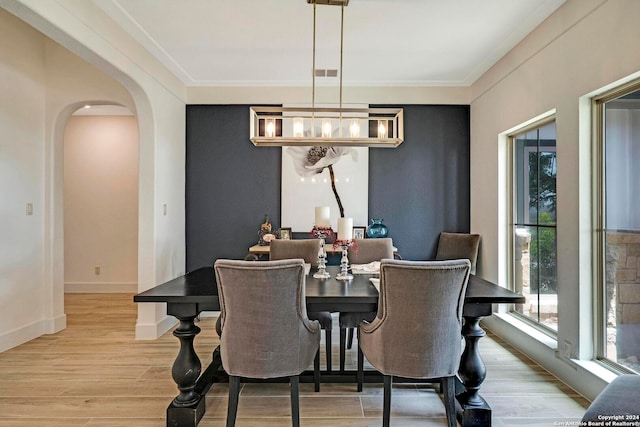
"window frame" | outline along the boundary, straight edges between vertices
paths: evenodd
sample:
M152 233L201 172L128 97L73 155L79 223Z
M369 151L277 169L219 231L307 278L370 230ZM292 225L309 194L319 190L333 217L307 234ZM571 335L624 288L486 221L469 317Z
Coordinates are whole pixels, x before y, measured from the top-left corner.
M637 374L634 371L611 359L606 357L607 337L607 318L608 314L607 297L605 293L606 283L606 192L605 169L606 159L605 140L606 127L605 104L636 91L640 91L640 80L636 79L595 96L591 100L592 109L593 155L593 213L593 283L592 287L593 297L593 315L594 319L593 336L593 360L610 370L620 374Z
M518 206L519 201L517 195L518 188L516 140L516 136L521 135L548 125L557 122L555 111L554 113L529 123L525 126L514 129L506 135L507 137L509 158L508 173L510 178L508 182L508 191L510 196L509 207L510 205L509 218L509 242L508 281L510 290L515 290L515 240ZM511 305L508 310L509 314L522 321L553 339L557 340L557 330L545 325L541 322L536 320L517 311L515 305ZM556 216L555 226L556 234L556 251L557 249L557 218ZM524 215L529 218L528 209L525 209ZM556 146L552 151L557 151L557 141ZM528 176L523 180L528 182ZM525 152L532 152L532 150L525 150Z

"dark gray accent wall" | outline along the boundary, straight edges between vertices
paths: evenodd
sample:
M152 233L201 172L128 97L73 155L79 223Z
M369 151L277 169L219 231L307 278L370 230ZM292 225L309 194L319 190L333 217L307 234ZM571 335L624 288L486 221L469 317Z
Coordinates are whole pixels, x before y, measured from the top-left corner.
M434 258L440 231L459 232L469 232L470 222L470 127L469 106L411 105L398 105L404 109L405 138L403 143L395 149L369 149L369 205L368 210L370 218L382 218L389 229L389 234L404 259L423 260Z
M187 271L210 264L217 258L244 258L248 247L256 243L258 228L266 212L275 226L280 226L281 147L254 147L249 140L249 105L190 105L186 111L187 130L186 141L186 225ZM434 257L439 231L469 232L469 106L408 105L404 107L405 140L397 149L369 149L369 218L383 218L395 243L404 259L422 260Z
M280 193L281 147L255 147L249 140L249 105L189 105L186 110L186 254L187 261L186 272L202 266L211 265L216 258L242 259L247 253L247 248L257 243L259 228L265 213L275 225L280 223Z

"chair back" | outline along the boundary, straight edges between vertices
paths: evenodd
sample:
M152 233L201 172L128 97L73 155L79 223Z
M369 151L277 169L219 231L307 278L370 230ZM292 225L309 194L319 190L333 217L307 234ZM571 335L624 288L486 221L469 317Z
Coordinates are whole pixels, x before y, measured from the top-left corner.
M455 233L441 232L439 237L436 260L468 259L471 263L470 274L476 274L476 266L480 240L480 234Z
M469 274L470 262L466 260L440 261L416 261L382 260L381 265L380 296L377 316L371 324L360 325L360 345L369 362L383 374L414 378L439 378L455 375L458 369L462 348L461 342L462 312Z
M285 240L275 239L270 242L270 255L269 259L273 261L275 260L294 259L302 258L304 262L310 264L315 269L318 265L318 257L321 239L307 239Z
M320 340L320 329L317 321L310 321L307 315L304 290L305 280L304 261L300 259L277 261L244 261L219 259L214 264L222 317L220 350L223 368L230 375L252 378L273 378L298 375L310 366L318 349Z
M353 264L367 264L374 261L380 261L383 259L394 259L393 248L393 243L391 238L374 238L370 239L356 239L357 250L354 246L348 249L348 254L349 262Z

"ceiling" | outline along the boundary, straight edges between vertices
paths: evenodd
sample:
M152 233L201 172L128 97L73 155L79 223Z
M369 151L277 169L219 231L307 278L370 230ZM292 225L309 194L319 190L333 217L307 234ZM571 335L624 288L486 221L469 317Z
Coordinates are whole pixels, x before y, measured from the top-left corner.
M485 72L566 0L351 0L344 12L343 86L469 86ZM313 6L302 0L102 0L94 2L100 7L188 86L311 86L313 57ZM317 5L316 69L340 69L340 6ZM335 85L339 81L337 77L316 78L316 85Z

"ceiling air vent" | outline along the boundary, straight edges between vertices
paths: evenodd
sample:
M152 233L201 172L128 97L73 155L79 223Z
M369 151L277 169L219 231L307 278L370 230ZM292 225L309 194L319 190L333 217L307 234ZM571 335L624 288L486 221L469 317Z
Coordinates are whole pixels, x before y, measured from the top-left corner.
M314 73L315 77L337 77L338 75L338 70L336 69L315 69Z
M328 5L339 6L348 6L349 2L349 0L307 0L308 5L309 4Z

